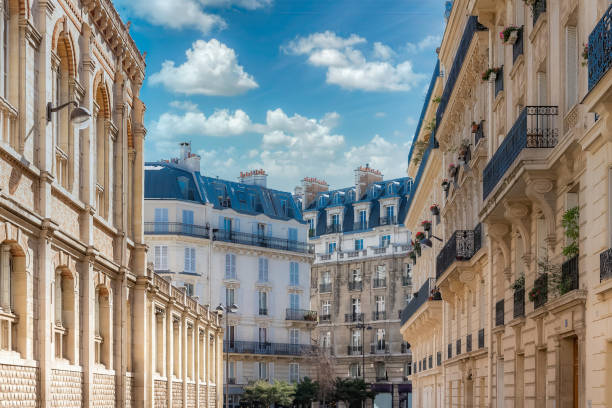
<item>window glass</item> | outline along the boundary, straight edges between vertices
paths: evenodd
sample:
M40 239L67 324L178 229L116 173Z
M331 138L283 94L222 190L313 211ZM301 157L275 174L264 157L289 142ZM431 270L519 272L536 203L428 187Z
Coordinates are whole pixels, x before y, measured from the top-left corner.
M299 286L299 264L296 262L291 262L290 265L290 285L295 286Z

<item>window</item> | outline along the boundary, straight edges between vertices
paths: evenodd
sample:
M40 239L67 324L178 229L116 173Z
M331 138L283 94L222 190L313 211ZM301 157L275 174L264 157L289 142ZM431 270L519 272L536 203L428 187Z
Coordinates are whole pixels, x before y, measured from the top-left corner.
M263 238L265 235L265 229L266 225L262 223L258 223L257 226L257 235L259 238Z
M296 262L290 262L290 285L295 286L299 286L299 264Z
M385 236L381 236L380 246L381 248L386 247L387 247L390 245L390 241L391 241L390 235L383 235Z
M404 264L404 266L402 276L402 285L404 286L408 286L412 285L412 267L410 263L406 263L408 264Z
M386 266L384 265L378 265L376 266L375 279L385 279L386 275Z
M387 193L388 195L392 195L394 191L393 186L393 184L391 183L387 185Z
M194 228L193 230L194 218L194 212L190 210L183 210L182 213L182 231L187 234L193 234Z
M331 315L331 301L329 300L325 300L321 302L323 303L322 304L321 308L322 312L322 316L327 316Z
M235 304L235 289L233 288L226 288L226 294L225 299L226 301L226 305L230 306L234 304Z
M299 380L299 364L297 363L290 363L289 368L290 366L290 382L293 383L297 383Z
M185 291L187 296L193 297L194 295L194 287L192 283L184 283L184 285Z
M410 362L406 362L404 363L403 372L403 376L406 377L411 375L411 371L412 367Z
M162 246L155 246L154 253L154 267L155 271L168 271L168 247L164 245Z
M234 361L230 361L228 365L229 376L228 378L230 379L229 383L235 382L236 377L235 376L235 363Z
M319 206L322 207L325 205L325 198L324 196L320 196L319 199Z
M235 338L236 326L232 325L230 325L229 327L228 325L228 330L225 334L225 340L229 342L231 348L232 347L234 346Z
M258 278L259 282L268 282L268 272L269 260L266 258L259 258L259 273Z
M294 293L290 293L292 294L289 294L290 306L290 308L295 310L300 309L300 299L299 294Z
M168 224L168 208L155 208L155 233L167 233L169 225Z
M375 296L376 312L380 313L385 311L385 297L381 295L379 296Z
M298 230L295 228L288 228L288 240L291 241L295 242L298 241Z
M360 305L360 299L358 298L352 298L351 301L351 309L353 314L357 314L361 312Z
M375 366L376 376L377 379L386 379L387 375L385 365L385 363L381 362L377 362Z
M225 279L237 279L236 268L236 258L235 254L226 254L225 267Z
M74 355L74 348L70 346L74 344L74 322L75 300L74 296L75 292L73 277L69 271L60 269L56 272L55 281L55 302L54 306L55 314L54 337L55 341L55 358L73 361Z
M361 365L356 363L353 363L349 365L349 376L353 378L357 378L362 376L361 371Z
M285 200L280 200L281 211L281 215L286 216L287 214L287 201Z
M315 229L314 226L314 219L308 219L307 222L308 222L309 230L313 230Z
M565 30L566 32L566 45L565 49L566 55L566 84L565 88L566 96L566 109L571 109L577 101L578 95L578 63L579 59L578 54L577 30L575 26L567 26Z
M268 363L264 362L259 362L257 363L258 367L258 376L260 380L268 380Z
M268 315L268 307L267 296L267 292L262 291L258 291L258 295L259 315L263 316Z
M263 327L260 327L258 330L258 335L259 343L267 343L267 328Z
M359 329L352 329L351 334L351 345L354 347L360 347L361 345L361 330Z
M113 343L110 337L111 321L112 314L110 308L110 295L106 287L97 287L95 295L95 308L94 325L95 329L94 338L95 363L103 365L108 369L111 369L110 364L110 358L112 351L111 347Z
M324 271L322 274L322 283L325 284L330 284L331 282L331 275L330 271Z
M392 205L386 207L386 216L389 224L394 222L394 206Z
M195 248L185 248L184 251L184 271L190 273L195 273L196 271L196 259Z
M290 344L295 345L299 344L299 329L290 329Z
M367 221L366 214L367 214L365 210L361 210L359 213L359 219L360 227L363 229L367 228Z
M380 351L385 350L385 329L381 328L380 328L376 330L376 349Z
M321 336L321 346L324 348L330 348L331 346L331 332L329 331L325 331Z
M360 269L353 269L351 272L351 281L354 282L361 282L362 278L362 277Z
M332 217L332 225L337 226L340 224L340 219L339 214L333 214Z
M363 249L363 239L355 239L354 242L354 247L355 251L359 251Z
M100 82L95 93L95 100L97 107L93 113L93 129L95 132L96 153L95 157L96 165L97 210L99 215L104 218L108 217L110 202L110 188L113 180L109 179L112 173L110 167L113 162L113 154L112 150L113 146L109 133L110 128L108 124L111 120L110 106L108 106L108 102L109 98L104 84ZM68 116L62 122L68 124ZM68 111L63 112L68 115Z
M332 242L328 244L328 252L329 254L333 254L336 250L336 242Z

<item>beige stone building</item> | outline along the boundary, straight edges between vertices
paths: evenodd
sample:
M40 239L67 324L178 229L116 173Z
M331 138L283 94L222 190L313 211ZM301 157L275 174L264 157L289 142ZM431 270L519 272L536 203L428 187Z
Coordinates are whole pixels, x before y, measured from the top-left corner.
M433 237L421 240L423 246L433 245L434 264L424 275L433 279L423 293L434 287L427 298L418 296L404 309L401 333L411 345L415 362L433 355L433 365L425 361L413 371L412 378L415 407L459 407L484 406L505 407L603 407L612 405L611 280L612 276L610 194L612 187L610 144L612 9L609 1L455 0L439 51L440 75L424 107L425 122L435 114L434 131L419 131L414 139L431 138L418 167L412 163L408 173L415 176L415 198L407 214L406 226L413 229L427 214L431 203L439 203L440 225L433 227ZM421 274L420 257L414 270L415 279Z
M0 405L7 407L145 407L220 406L222 333L218 314L210 311L154 273L146 264L146 247L143 242L143 177L144 105L138 96L144 77L145 62L109 0L1 0L0 9ZM78 126L91 111L91 121Z

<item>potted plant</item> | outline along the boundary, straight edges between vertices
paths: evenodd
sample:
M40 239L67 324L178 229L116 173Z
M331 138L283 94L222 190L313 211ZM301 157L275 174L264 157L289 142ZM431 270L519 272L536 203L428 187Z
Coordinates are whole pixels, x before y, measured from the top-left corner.
M535 286L528 292L528 297L531 302L534 302L539 299L546 295L547 289L543 287L539 287Z
M494 81L496 78L497 73L501 72L500 71L500 68L488 68L482 75L482 79L483 81L487 81L489 80Z
M440 214L440 210L438 205L436 204L432 204L430 207L430 211L432 215L436 215L436 216Z
M522 273L521 277L520 275L511 286L511 287L515 292L521 290L525 288L525 277Z
M582 66L586 66L588 63L589 51L589 47L587 43L583 44L583 50L581 55L583 59L582 64Z
M425 234L423 232L419 231L420 232L417 232L415 237L418 242L419 240L419 242L423 239L425 238Z
M448 172L450 177L455 177L455 176L457 173L457 167L454 163L450 163L448 167Z
M415 241L417 242L414 242L414 249L418 257L419 256L420 258L421 254L421 246L419 241ZM421 231L421 235L422 233L424 238L424 235ZM418 238L418 232L417 234L417 240Z
M522 29L521 28L517 26L512 25L507 27L502 31L500 33L500 37L504 43L508 43L513 44L516 42L518 36L518 32Z
M441 294L439 290L438 289L434 287L430 292L429 298L427 299L432 300L442 300Z
M431 229L431 221L427 220L424 221L423 220L421 224L424 229L424 231L430 231Z
M448 179L443 179L442 183L441 183L443 190L443 191L448 192L450 184Z

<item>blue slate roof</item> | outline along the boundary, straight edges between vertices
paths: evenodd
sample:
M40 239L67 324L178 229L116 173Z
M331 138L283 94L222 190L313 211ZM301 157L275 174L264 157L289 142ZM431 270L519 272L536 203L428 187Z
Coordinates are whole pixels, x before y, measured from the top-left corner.
M316 236L325 235L327 226L327 209L339 207L343 207L343 222L342 229L343 233L361 231L360 226L354 224L354 208L353 204L370 202L368 229L380 226L380 200L393 197L399 198L399 204L397 209L395 225L402 225L408 209L408 200L413 190L413 180L409 177L404 177L373 183L361 197L356 197L356 188L352 187L319 193L316 198L304 211L309 212L317 212Z
M304 223L300 207L291 193L248 184L203 176L197 171L192 172L169 162L150 162L145 164L145 199L169 199L189 201L205 204L212 204L214 208L220 210L231 209L239 213L253 215L264 214L273 219L284 220L293 219Z

